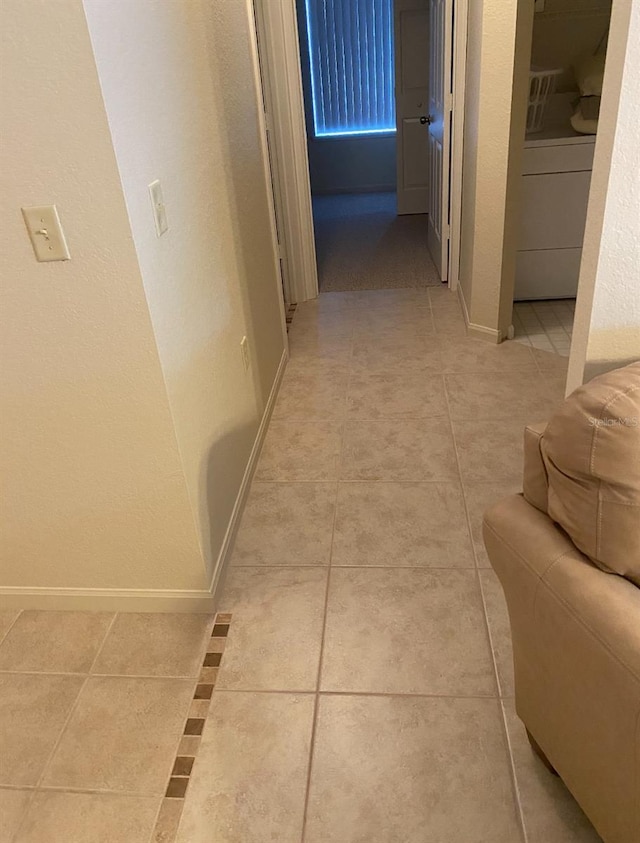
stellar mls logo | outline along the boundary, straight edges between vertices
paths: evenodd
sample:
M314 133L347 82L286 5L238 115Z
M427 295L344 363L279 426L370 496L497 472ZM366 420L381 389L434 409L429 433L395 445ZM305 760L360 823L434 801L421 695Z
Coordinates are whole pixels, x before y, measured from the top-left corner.
M616 417L602 418L588 417L588 423L594 427L614 427L618 426L631 427L635 428L640 426L640 417Z

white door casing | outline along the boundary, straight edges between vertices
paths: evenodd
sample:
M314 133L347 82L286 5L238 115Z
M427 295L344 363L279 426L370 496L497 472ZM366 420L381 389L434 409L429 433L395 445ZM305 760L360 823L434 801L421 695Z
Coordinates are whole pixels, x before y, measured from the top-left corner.
M449 219L451 154L452 94L452 46L453 0L429 0L429 21L428 152L429 167L428 186L428 247L441 279L445 281L448 277L449 249Z
M273 181L274 203L280 243L280 257L284 264L285 299L294 303L316 298L318 294L318 284L305 119L295 0L253 0L257 38L260 44L261 81L267 110L265 120L271 165L270 177Z
M397 148L397 206L398 214L426 213L428 208L428 178L429 172L427 144L428 129L426 119L428 106L429 42L429 0L394 0L394 47Z

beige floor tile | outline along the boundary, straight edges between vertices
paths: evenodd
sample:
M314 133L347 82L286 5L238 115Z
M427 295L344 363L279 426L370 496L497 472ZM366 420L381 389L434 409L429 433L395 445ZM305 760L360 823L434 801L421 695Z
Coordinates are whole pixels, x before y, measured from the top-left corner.
M36 785L82 687L83 679L75 676L66 676L6 674L0 676L0 784L31 786Z
M293 421L273 420L270 424L254 479L261 481L332 481L337 479L341 447L342 423L333 421Z
M272 690L314 690L316 686L320 649L327 574L326 568L235 568L230 571L220 600L219 611L232 613L233 618L217 683L219 689Z
M318 335L313 332L297 332L289 337L289 348L291 359L296 361L320 359L327 360L347 360L351 352L352 344L352 337L329 335Z
M148 795L163 795L194 690L193 680L152 678L90 677L82 692L77 706L43 778L43 785L65 788L99 789Z
M550 395L558 408L564 402L565 396L567 376L565 372L557 370L543 370L542 375L548 387Z
M469 337L465 338L446 338L442 339L441 352L443 363L443 371L449 373L472 373L516 371L538 371L537 365L529 347L518 343L506 342L499 344L495 344ZM526 378L521 379L526 383Z
M93 670L94 673L139 676L173 676L196 677L200 671L205 643L211 632L213 616L205 614L137 613L120 613L116 618Z
M429 287L428 292L429 298L432 308L448 306L460 308L460 302L457 292L451 291L447 285L443 284L436 287Z
M427 375L440 373L442 367L438 340L430 336L411 335L402 330L394 331L374 331L369 334L360 334L354 338L351 366L354 372L362 370L372 373L399 376L411 372Z
M530 423L546 419L554 409L555 403L550 394L550 389L540 374L533 371L527 372L502 372L498 378L495 374L483 374L445 375L445 382L452 419L508 419L514 416L529 418Z
M412 301L378 309L371 309L358 312L354 324L354 337L356 338L361 335L369 335L387 331L401 331L408 335L432 335L434 331L431 310L427 302L425 307L416 306Z
M532 352L534 357L541 370L553 370L563 372L567 372L569 358L558 354L554 352L536 348L532 348Z
M285 419L289 421L312 419L324 420L332 418L342 418L345 414L348 376L346 369L342 375L335 372L322 372L313 367L304 372L298 367L290 370L285 374L273 413L273 419Z
M353 308L341 307L304 307L300 305L296 309L290 330L290 334L297 337L322 336L349 337L354 329L355 315Z
M332 556L333 566L461 567L473 567L474 562L463 499L459 486L451 483L341 483L339 487Z
M335 509L336 483L253 483L236 541L232 559L232 565L325 565L329 563Z
M492 569L483 569L479 573L493 652L497 670L500 693L502 697L512 697L514 693L514 678L513 653L510 624L507 606L502 587L497 576Z
M428 307L430 303L428 288L423 287L419 288L403 288L353 291L349 293L351 304L361 312L376 309L387 309L394 306L408 304L415 306Z
M96 794L53 792L39 792L34 799L25 821L15 843L99 843L148 843L158 808L158 797L132 797L108 794Z
M473 482L486 482L503 483L521 487L522 481L523 449L524 428L530 420L522 417L515 417L510 419L492 420L482 419L476 420L458 420L453 422L454 436L463 484L466 486Z
M482 558L486 558L482 533L482 524L484 512L493 504L510 495L520 493L522 489L522 482L511 483L507 482L494 483L490 482L466 482L463 489L470 521L472 537L475 548Z
M433 699L393 697L321 696L312 770L305 843L437 843L518 843L521 839L506 749L496 700Z
M528 843L603 843L590 822L560 779L549 772L533 752L529 744L524 726L517 716L512 700L503 700L520 801Z
M336 568L331 572L321 684L323 690L363 692L471 695L495 695L496 690L491 657L485 629L480 591L475 571L407 569L360 569Z
M299 843L301 837L314 702L313 695L230 693L216 691L210 716L204 732L201 748L195 764L178 835L178 843L263 843L270 840L279 843Z
M19 610L2 610L0 613L0 642L1 642L17 618L20 613Z
M446 417L440 418L364 421L346 421L345 426L341 473L341 480L384 481L446 481L459 479L449 422Z
M0 646L0 670L21 671L84 673L88 672L103 641L113 617L110 613L87 612L35 611L26 610L22 612Z
M427 418L437 416L446 416L448 411L443 379L438 375L427 376L420 372L401 372L390 374L354 371L350 378L347 403L347 415L351 418L367 419L390 418Z
M21 822L35 791L26 790L0 789L0 840L4 843L13 843L14 836Z
M467 337L466 326L462 312L458 307L433 307L434 330L436 334L442 337Z
M172 798L165 798L163 800L150 843L175 843L183 808L183 800Z

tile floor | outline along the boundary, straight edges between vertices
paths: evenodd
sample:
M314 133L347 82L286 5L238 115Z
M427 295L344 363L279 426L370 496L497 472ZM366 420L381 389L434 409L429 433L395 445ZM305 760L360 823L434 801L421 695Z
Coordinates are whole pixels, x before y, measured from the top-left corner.
M218 609L234 616L202 736L181 736L186 718L203 716L193 698L212 625L211 617L36 612L0 613L0 840L15 843L265 843L597 843L598 837L566 790L531 753L514 710L509 625L501 589L482 548L480 517L489 502L520 488L522 426L547 415L561 398L566 358L546 349L513 343L497 347L465 337L459 306L445 288L330 294L297 309L291 329L291 358L255 478ZM177 812L158 813L182 800L163 800L176 753L196 756L176 838Z
M0 615L0 842L9 843L167 843L174 804L163 799L177 754L192 755L194 738L185 735L190 718L203 720L213 678L207 676L203 686L203 654L222 649L219 637L212 637L213 617L206 615L115 614L78 612L2 611Z
M569 357L575 309L575 299L561 299L514 303L513 320L515 332L515 341L543 351L554 352L563 357Z
M595 843L599 839L568 792L532 755L514 711L509 625L502 591L484 553L480 531L481 512L492 501L521 488L521 435L525 422L546 417L562 397L566 358L545 349L510 342L499 347L467 338L457 300L444 288L330 293L297 308L290 331L291 357L244 515L220 606L234 618L178 835L178 843L302 843Z

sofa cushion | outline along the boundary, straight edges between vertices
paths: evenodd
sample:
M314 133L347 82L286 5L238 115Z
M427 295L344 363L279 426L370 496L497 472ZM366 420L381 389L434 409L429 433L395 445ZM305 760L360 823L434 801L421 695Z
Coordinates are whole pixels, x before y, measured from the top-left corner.
M597 377L572 393L548 423L541 440L541 449L548 480L548 515L569 534L578 548L603 570L623 575L640 587L640 361Z

